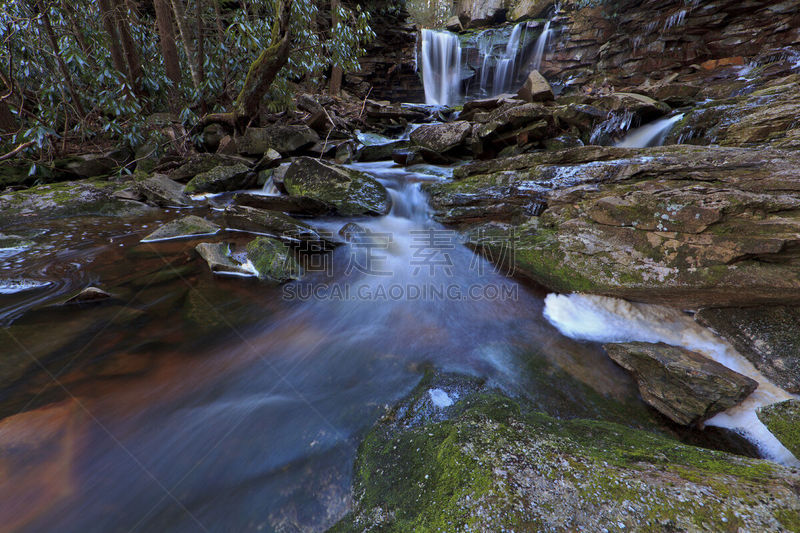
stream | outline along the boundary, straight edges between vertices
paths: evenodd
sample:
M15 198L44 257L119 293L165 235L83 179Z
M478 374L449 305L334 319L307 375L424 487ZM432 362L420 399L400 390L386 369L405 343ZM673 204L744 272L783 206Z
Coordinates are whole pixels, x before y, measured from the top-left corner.
M456 233L433 222L420 183L446 178L448 168L405 169L383 162L352 165L377 177L390 191L394 204L389 216L351 220L369 231L365 236L337 249L299 281L277 287L246 279L213 277L186 241L138 243L160 223L179 215L173 210L145 220L69 219L48 222L48 227L25 226L36 246L0 259L0 263L24 279L50 284L0 296L0 318L10 325L1 344L4 357L38 359L46 369L4 395L4 417L0 422L0 519L7 529L25 531L294 531L325 530L349 510L353 461L362 434L430 370L474 375L554 416L609 419L656 431L674 431L689 442L732 448L712 431L679 431L641 402L634 381L604 355L599 343L561 334L544 315L546 292L515 280L464 246ZM46 305L88 284L97 284L115 295L113 301L78 308ZM321 219L310 223L336 233L349 219ZM225 241L246 242L246 234L232 234Z

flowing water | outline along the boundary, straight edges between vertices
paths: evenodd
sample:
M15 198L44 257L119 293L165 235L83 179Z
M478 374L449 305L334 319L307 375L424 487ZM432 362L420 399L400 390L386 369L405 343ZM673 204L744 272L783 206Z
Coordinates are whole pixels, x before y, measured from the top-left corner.
M542 32L538 38L535 45L532 66L534 70L540 71L541 65L552 30L550 28L551 24L551 20L548 20L545 25Z
M630 132L621 140L614 146L632 148L641 148L657 146L661 146L672 128L676 123L683 119L684 114L679 114L658 120L635 129Z
M632 379L605 356L598 344L564 336L543 316L545 292L515 282L461 244L456 234L432 221L420 183L446 178L447 168L406 170L387 162L354 165L378 178L390 190L394 205L389 216L353 219L369 232L336 250L299 281L276 287L255 280L215 278L191 251L196 241L139 243L156 225L181 213L168 211L142 220L68 219L8 229L29 232L35 246L0 260L1 272L51 285L0 297L0 309L7 328L1 329L0 358L30 368L1 398L4 418L0 420L0 516L5 528L23 531L316 531L330 526L348 510L353 459L363 433L431 369L478 376L513 395L525 396L536 408L561 417L601 418L672 435L672 426L642 403ZM45 305L91 283L114 293L112 301L78 307ZM320 229L338 230L348 219L312 220ZM217 236L240 247L249 240L245 233ZM219 212L207 211L206 216L219 221ZM704 431L691 434L702 442Z
M421 64L426 104L435 105L448 105L456 103L460 97L461 67L461 47L457 36L449 32L422 29Z

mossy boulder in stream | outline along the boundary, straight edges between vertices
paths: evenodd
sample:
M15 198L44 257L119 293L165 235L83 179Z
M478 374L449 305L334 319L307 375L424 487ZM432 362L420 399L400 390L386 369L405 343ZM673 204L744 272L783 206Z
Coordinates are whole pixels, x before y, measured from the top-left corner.
M283 179L283 185L289 195L306 197L319 200L330 206L338 215L345 216L368 215L387 215L391 207L391 198L387 190L375 179L362 172L308 157L301 157L290 164Z
M244 189L252 186L256 183L257 175L248 166L242 163L237 163L233 165L221 165L205 172L200 173L193 177L185 187L186 193L214 193Z
M442 531L645 530L649 531L742 530L775 531L792 529L800 518L799 472L768 462L685 445L669 438L607 422L583 420L560 420L528 410L524 405L499 393L467 386L460 390L426 381L371 430L361 445L355 465L354 508L332 531Z
M247 245L247 257L257 270L259 279L281 283L295 279L299 279L302 274L302 270L288 247L279 240L268 237L259 237Z

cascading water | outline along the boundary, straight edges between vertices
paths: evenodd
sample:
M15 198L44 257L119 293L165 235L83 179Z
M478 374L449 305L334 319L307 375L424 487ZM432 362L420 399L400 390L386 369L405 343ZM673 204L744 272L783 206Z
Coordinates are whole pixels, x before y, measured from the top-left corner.
M674 116L658 120L640 127L632 131L614 146L632 148L642 148L656 146L661 146L672 127L683 118L684 114L679 114Z
M421 64L426 104L435 105L448 105L456 102L460 98L461 64L461 48L457 35L448 32L422 29Z
M505 92L509 89L515 73L515 68L517 56L520 48L520 39L522 35L522 30L526 24L520 22L513 29L504 53L502 57L498 60L495 70L493 82L493 90L495 94L500 94Z
M538 38L534 50L534 54L532 63L533 69L538 70L540 69L548 41L552 31L550 28L551 24L551 20L548 20L546 23L542 32Z

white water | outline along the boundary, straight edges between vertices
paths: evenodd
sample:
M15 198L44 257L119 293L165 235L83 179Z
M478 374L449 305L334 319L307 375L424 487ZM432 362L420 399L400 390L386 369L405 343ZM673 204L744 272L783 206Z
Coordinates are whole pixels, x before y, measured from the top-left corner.
M610 297L577 294L565 295L549 294L545 300L544 316L564 335L575 339L609 343L631 342L635 341L656 343L660 342L685 348L702 354L732 370L756 380L759 386L744 402L707 420L706 424L730 429L741 433L757 446L764 456L779 463L790 465L800 465L799 461L781 444L757 418L756 408L794 398L795 397L770 382L745 358L724 341L680 311L663 306L634 303Z
M421 63L426 104L433 105L449 105L455 103L460 98L461 64L461 47L457 36L449 32L422 29Z
M642 148L663 145L664 140L673 126L683 118L684 114L679 114L671 117L658 120L635 129L625 136L621 141L617 142L615 146L633 148Z
M548 20L545 25L543 30L536 42L534 52L533 61L532 63L533 69L538 71L541 67L542 62L546 48L552 30L550 28L551 24L551 20Z
M498 61L495 70L493 84L493 90L495 94L501 94L508 91L515 76L515 71L516 61L520 46L520 40L525 23L518 23L513 29L505 50L503 55Z

